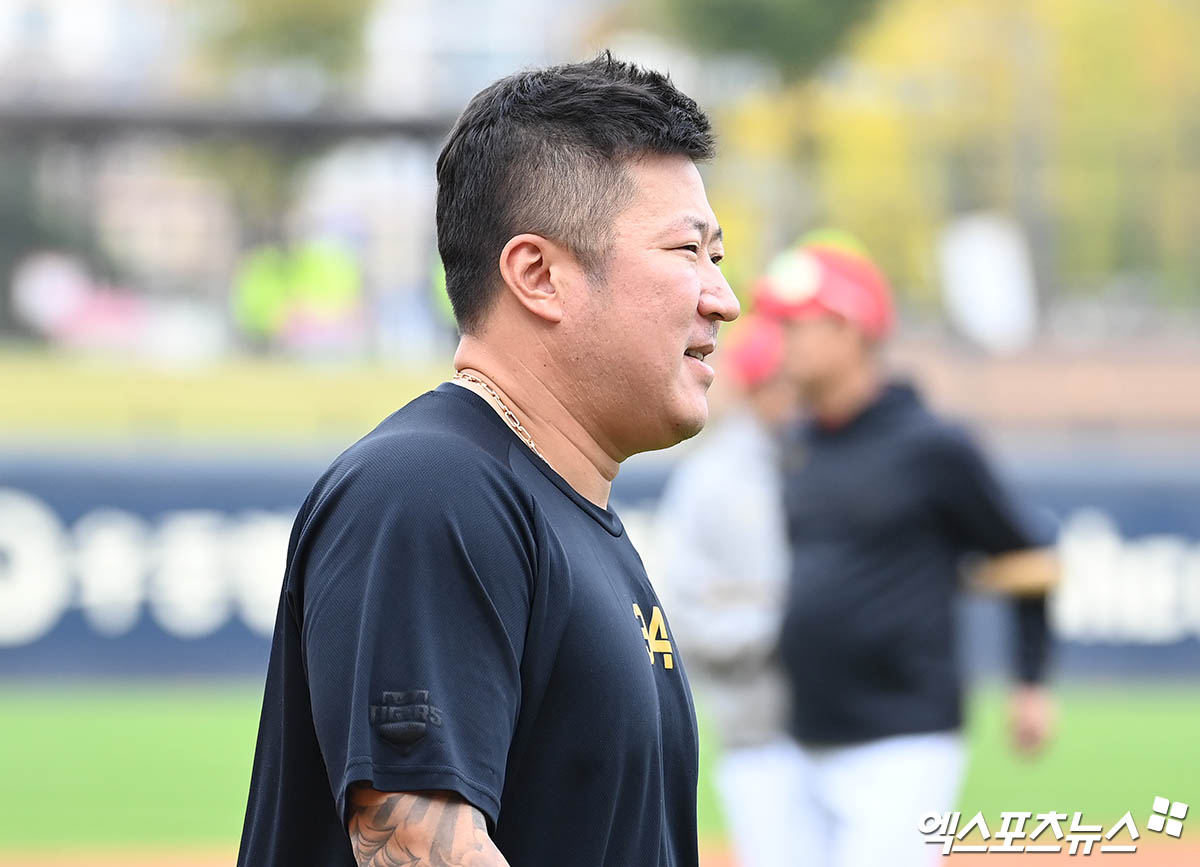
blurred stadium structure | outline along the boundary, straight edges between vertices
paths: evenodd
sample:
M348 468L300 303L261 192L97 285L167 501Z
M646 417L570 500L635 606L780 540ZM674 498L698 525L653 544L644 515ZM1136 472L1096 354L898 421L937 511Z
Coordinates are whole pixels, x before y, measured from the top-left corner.
M1004 284L1031 304L973 303L1008 321L1019 339L983 344L1018 350L1033 341L1094 349L1113 339L1184 342L1195 331L1200 259L1190 242L1199 225L1193 84L1200 79L1189 45L1200 24L1189 4L877 0L874 16L851 32L847 52L828 58L810 80L790 82L765 57L700 55L638 26L648 17L607 0L519 3L391 1L292 4L313 19L307 29L265 2L186 4L174 0L9 0L0 6L0 135L4 137L5 274L7 332L83 346L145 349L154 339L138 332L171 333L158 352L206 359L278 336L284 345L314 343L356 356L422 358L446 336L435 288L430 164L441 136L465 100L486 81L523 64L545 63L608 46L666 68L712 109L725 145L724 157L708 171L736 243L734 280L816 222L855 226L900 284L909 319L939 334L947 324L980 332L953 299L964 291L948 263L959 246L1013 275L1002 244L971 247L957 230L965 217L1001 214L1014 239L1017 278ZM356 276L337 303L302 297L285 317L262 312L289 290L321 294L296 258L315 239L341 246ZM271 269L246 256L262 244L279 248Z
M468 97L513 68L587 55L601 46L665 69L712 111L724 150L705 176L728 242L728 274L739 292L774 251L817 223L843 224L865 239L899 286L903 323L894 360L927 388L935 406L973 421L998 449L1023 494L1061 519L1067 582L1054 607L1066 676L1194 675L1200 665L1200 213L1200 6L1168 0L1098 4L1085 0L876 0L802 77L767 52L711 53L696 34L665 27L679 0L637 4L606 0L386 0L266 2L151 0L0 0L0 689L42 678L200 674L261 676L290 519L313 478L338 449L448 370L454 335L438 276L433 219L433 164L441 137ZM654 573L647 517L671 454L636 459L624 470L614 494ZM976 666L994 669L999 631L985 606L966 611ZM0 851L34 839L0 833ZM771 27L747 14L727 26Z

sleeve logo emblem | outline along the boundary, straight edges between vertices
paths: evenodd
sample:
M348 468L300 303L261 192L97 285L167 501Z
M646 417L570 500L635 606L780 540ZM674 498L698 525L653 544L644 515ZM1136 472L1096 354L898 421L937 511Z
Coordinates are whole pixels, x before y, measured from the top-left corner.
M369 721L380 737L407 753L427 734L429 726L441 726L443 717L441 710L430 703L428 690L385 691L382 692L380 704L369 705Z

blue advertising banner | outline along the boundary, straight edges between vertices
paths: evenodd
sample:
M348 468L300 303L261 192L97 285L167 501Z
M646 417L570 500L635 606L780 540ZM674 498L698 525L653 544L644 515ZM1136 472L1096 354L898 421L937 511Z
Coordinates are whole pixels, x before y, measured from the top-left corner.
M217 455L183 458L149 455L116 458L94 455L0 456L0 677L116 675L261 674L265 668L292 519L304 496L333 454L299 458ZM1019 497L1055 517L1065 578L1051 605L1061 671L1119 676L1200 672L1200 458L1182 464L1128 452L1094 459L1074 452L1069 460L1031 453L1006 456L1003 467ZM656 501L672 465L669 457L647 456L629 461L614 485L613 500L654 577L657 560L653 518ZM1008 613L994 600L970 600L964 605L962 632L969 666L980 671L1003 668Z

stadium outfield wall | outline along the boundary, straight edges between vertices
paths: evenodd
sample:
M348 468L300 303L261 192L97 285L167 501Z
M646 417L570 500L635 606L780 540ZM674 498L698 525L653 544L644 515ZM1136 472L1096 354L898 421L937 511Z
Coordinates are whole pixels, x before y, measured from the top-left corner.
M305 457L215 455L182 459L163 456L41 455L0 455L0 678L215 675L261 676L265 667L292 517L329 455ZM1200 454L1182 462L1142 449L1062 454L1026 449L1005 455L1004 467L1023 502L1054 516L1065 574L1052 608L1062 673L1113 676L1182 675L1200 670ZM631 460L614 485L613 500L654 577L658 565L652 514L671 464L659 456ZM993 600L971 599L963 606L961 635L970 669L993 673L1003 668L1007 613Z

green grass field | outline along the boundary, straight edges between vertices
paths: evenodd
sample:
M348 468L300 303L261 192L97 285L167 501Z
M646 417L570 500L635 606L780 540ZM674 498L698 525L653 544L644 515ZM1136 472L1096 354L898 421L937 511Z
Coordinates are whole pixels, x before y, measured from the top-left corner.
M173 686L0 686L0 854L52 849L120 852L161 848L232 851L240 832L260 701L258 685L198 683ZM1175 686L1120 686L1062 689L1059 737L1040 761L1017 760L1007 748L1003 726L1004 697L994 690L980 694L972 704L971 759L960 808L972 814L981 808L989 819L1004 810L1084 812L1086 820L1110 824L1130 808L1141 823L1155 794L1200 804L1200 690ZM702 834L709 840L720 839L721 821L709 779L703 774L700 795ZM703 752L706 768L715 754L707 743Z

